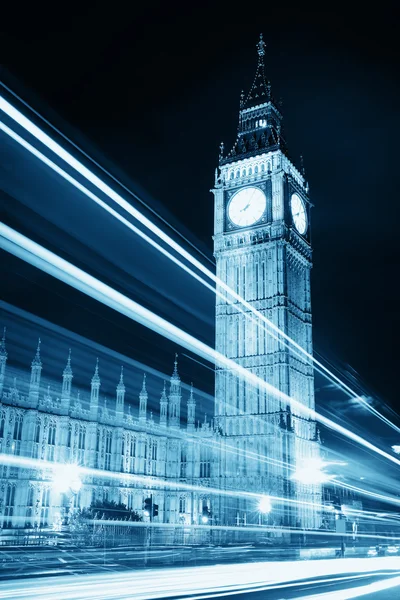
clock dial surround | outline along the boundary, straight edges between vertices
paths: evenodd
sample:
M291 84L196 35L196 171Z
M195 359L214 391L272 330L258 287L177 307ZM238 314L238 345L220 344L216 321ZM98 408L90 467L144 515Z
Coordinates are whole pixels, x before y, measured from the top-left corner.
M307 223L307 218L305 205L302 199L296 194L292 194L290 202L290 206L292 218L296 229L302 235L306 234L308 224Z
M228 205L228 216L230 220L235 226L242 227L248 227L258 222L263 215L266 209L266 195L262 190L256 187L247 187L236 192L231 199Z

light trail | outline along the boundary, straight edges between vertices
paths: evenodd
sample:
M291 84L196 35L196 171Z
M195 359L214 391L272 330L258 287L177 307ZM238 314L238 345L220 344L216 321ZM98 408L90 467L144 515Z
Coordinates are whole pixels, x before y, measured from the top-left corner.
M392 428L398 433L400 434L400 428L398 427L383 415L366 401L366 399L361 396L355 399L365 408L375 416L387 425Z
M167 234L135 208L121 196L69 153L7 101L4 97L0 96L0 109L38 140L110 198L114 202L133 217L210 279L217 285L217 290L213 289L213 293L218 292L218 286L225 290L229 296L239 301L243 306L271 329L278 335L278 339L283 338L312 363L313 363L341 388L352 398L359 397L353 390L312 355L303 348L238 294L195 258ZM211 287L205 281L175 258L170 255L173 261L207 287ZM123 217L111 209L107 204L103 202L102 207L132 229L134 227L128 220L122 221ZM139 235L158 249L166 256L168 252L140 231Z
M318 585L317 578L324 578L329 581L335 577L338 583L361 576L381 576L385 570L387 576L392 575L391 579L375 582L374 590L385 589L399 585L400 559L389 557L366 559L344 559L309 561L278 561L197 567L152 569L150 578L148 570L84 575L64 576L60 578L52 577L0 582L0 598L7 599L49 600L56 597L60 600L86 600L94 598L106 600L131 600L133 589L135 599L190 597L201 598L283 588L292 588L296 585ZM356 597L343 595L335 597L342 599ZM360 592L362 587L351 589Z
M187 238L161 215L148 204L137 194L132 191L124 184L120 181L110 172L78 146L73 140L69 138L61 131L46 119L24 100L20 97L12 90L2 82L0 80L0 84L9 93L27 108L49 127L78 151L82 155L104 173L108 177L114 180L115 183L126 191L131 196L140 203L170 229L186 242L198 253L202 255L204 259L213 265L211 258L208 256L197 247Z
M392 577L388 579L384 579L361 586L355 588L353 587L349 589L321 593L300 597L299 600L348 600L366 595L367 595L400 586L400 576L396 577Z
M215 289L197 274L195 273L179 260L135 226L113 209L106 203L98 197L58 166L21 137L4 124L0 122L0 129L20 144L45 164L56 172L66 180L109 213L114 217L147 242L189 274L207 288L221 297L225 300L228 301L227 297L220 293L218 289ZM207 271L207 273L211 274L215 282L220 285L246 306L246 308L250 308L252 313L263 320L269 328L273 324L260 313L253 308L229 287L211 273ZM278 328L274 325L274 329L281 334L284 338L289 340L304 353L314 361L318 365L319 363L312 356L307 354L301 347L296 344ZM278 464L275 459L267 459L259 454L259 461L272 464ZM280 343L283 343L281 339L266 329L264 330ZM381 455L393 460L393 456L386 453ZM4 99L0 98L0 108L4 108L3 103ZM30 133L37 130L42 131L32 124L33 129ZM248 319L249 317L243 310L237 307ZM72 166L76 163L80 166L80 163L74 159ZM86 171L91 172L81 165L84 170L83 175ZM253 318L250 319L258 325L257 321ZM291 405L296 402L293 398L291 401ZM253 385L259 385L259 380L255 384L253 380ZM305 407L299 403L302 411ZM56 148L61 148L54 142ZM144 216L143 218L147 224L147 219ZM46 138L51 139L42 132ZM95 179L99 179L96 176L92 174ZM51 147L52 150L57 153L55 149ZM287 466L289 465L282 464L282 466ZM66 159L63 155L60 157ZM396 464L400 464L400 460ZM25 117L23 118L29 122ZM299 356L297 352L294 353ZM324 422L321 419L320 422ZM247 450L246 457L248 454Z
M79 477L93 477L98 479L119 481L123 486L128 484L143 486L147 489L165 489L204 492L204 487L187 483L165 480L161 478L124 472L116 472L75 465L74 466ZM25 469L33 469L37 471L48 472L48 476L43 476L43 481L51 483L53 473L65 468L65 464L33 458L0 453L0 464ZM265 495L253 492L234 490L230 490L208 487L206 492L212 495L232 497L233 496L255 500L255 511L257 511L258 503ZM326 509L325 505L270 495L269 499L277 506L285 504L306 507L317 508L322 511ZM304 530L294 527L281 527L261 525L248 525L245 530L257 532L262 531L286 532L290 531L295 532ZM176 527L176 524L167 524L140 522L122 522L117 525L129 527ZM216 530L237 531L237 527L218 525L185 525L185 528L194 529L202 528L206 530L212 529ZM358 537L367 539L400 540L391 536L378 535L374 534L369 535L359 533ZM311 535L319 535L336 537L340 534L333 532L308 529L307 533ZM347 513L368 518L363 512L349 507ZM116 525L114 521L97 521L95 519L90 522L108 526ZM395 498L385 498L400 506L400 500ZM13 517L15 522L26 521L26 517ZM349 532L347 538L353 535Z
M80 291L174 342L184 347L195 354L217 365L222 365L236 373L251 383L260 387L280 400L296 409L301 415L314 419L394 463L400 467L400 460L384 451L361 437L287 395L259 377L181 329L174 325L92 276L2 223L0 226L1 244L4 249L25 261Z

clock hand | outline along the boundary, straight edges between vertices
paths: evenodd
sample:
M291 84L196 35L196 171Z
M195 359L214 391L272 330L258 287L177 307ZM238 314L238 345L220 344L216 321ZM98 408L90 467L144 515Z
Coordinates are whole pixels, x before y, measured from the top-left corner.
M250 201L243 209L242 208L240 212L245 212L243 211L247 210L250 205Z

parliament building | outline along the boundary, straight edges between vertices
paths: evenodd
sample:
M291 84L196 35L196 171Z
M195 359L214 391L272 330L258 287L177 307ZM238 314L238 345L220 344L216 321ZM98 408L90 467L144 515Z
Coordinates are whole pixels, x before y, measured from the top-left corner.
M123 370L115 386L115 398L109 406L100 400L101 368L94 364L89 396L83 400L73 385L73 351L60 366L60 379L49 387L43 386L40 341L30 367L16 377L12 367L12 354L4 335L0 350L0 453L27 459L26 466L17 461L0 467L0 517L4 527L16 526L51 525L67 507L86 508L95 500L115 500L138 512L146 520L145 502L150 496L159 509L153 521L168 524L239 526L269 524L279 527L319 528L321 518L321 485L296 482L292 473L321 455L317 422L300 408L315 409L314 393L310 273L312 264L309 189L303 173L291 162L283 133L281 112L273 97L264 66L265 44L261 36L257 46L257 67L249 92L241 94L237 138L227 153L222 143L214 187L214 254L216 262L216 350L229 360L215 365L215 410L211 422L196 423L196 399L193 390L184 396L176 359L169 382L160 390L159 415L149 415L145 375L134 416L126 407ZM50 463L79 465L83 484L75 494L58 493L52 484ZM261 497L271 498L271 515L261 516L258 505ZM181 418L181 403L187 404L185 423ZM39 469L34 467L37 460L45 462Z

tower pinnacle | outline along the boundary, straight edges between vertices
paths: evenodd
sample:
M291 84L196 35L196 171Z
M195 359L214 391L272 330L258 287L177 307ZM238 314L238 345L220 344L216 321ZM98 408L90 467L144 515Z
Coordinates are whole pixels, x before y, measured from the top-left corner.
M41 338L38 339L38 344L35 356L32 362L32 367L37 367L42 366L40 355Z
M263 35L264 34L260 33L260 39L256 46L257 46L258 55L262 58L265 54L265 47L266 45L263 39Z
M123 379L123 366L121 366L121 371L120 378L119 382L117 386L117 391L125 392L125 387Z

